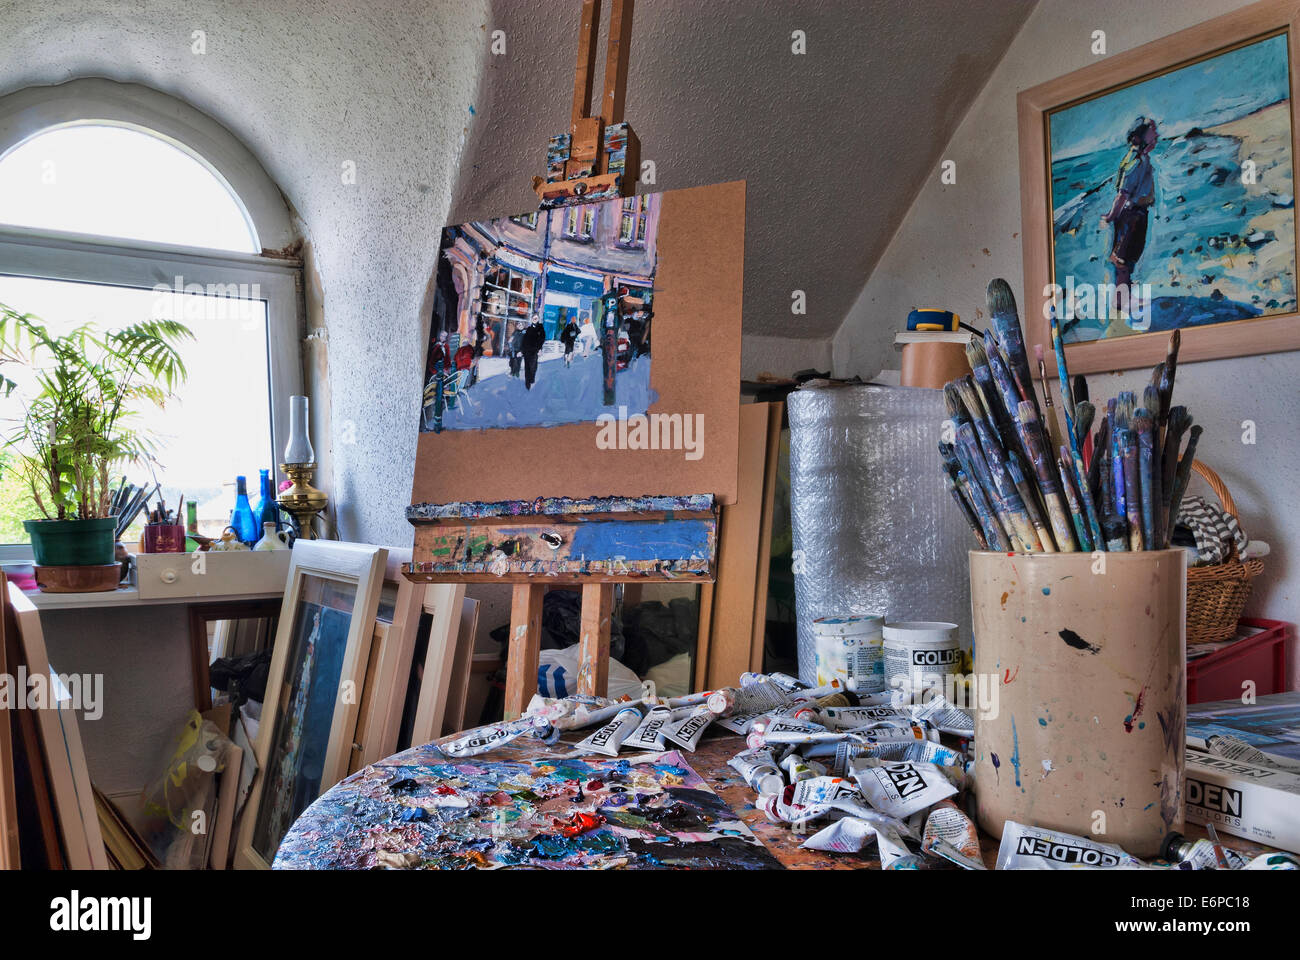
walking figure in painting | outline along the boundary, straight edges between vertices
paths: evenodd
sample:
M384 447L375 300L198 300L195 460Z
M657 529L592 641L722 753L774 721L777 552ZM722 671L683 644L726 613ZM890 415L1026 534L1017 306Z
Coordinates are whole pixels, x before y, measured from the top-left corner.
M575 318L569 317L562 331L560 338L564 348L564 360L566 368L571 366L575 345L579 337L580 329Z
M536 379L538 356L545 342L545 329L540 322L534 321L523 334L521 347L524 359L525 387L530 390Z

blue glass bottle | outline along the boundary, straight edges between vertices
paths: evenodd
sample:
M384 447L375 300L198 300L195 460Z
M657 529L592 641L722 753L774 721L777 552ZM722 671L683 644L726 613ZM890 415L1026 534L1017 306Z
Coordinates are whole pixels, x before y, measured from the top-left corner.
M237 475L236 482L236 503L231 513L229 525L233 527L239 540L251 546L257 542L260 538L262 530L251 508L246 489L246 477Z
M281 524L278 506L272 490L271 480L268 469L261 469L260 474L260 493L259 500L254 510L254 515L257 521L259 532L262 529L262 525L268 522L274 524L277 531L281 530Z

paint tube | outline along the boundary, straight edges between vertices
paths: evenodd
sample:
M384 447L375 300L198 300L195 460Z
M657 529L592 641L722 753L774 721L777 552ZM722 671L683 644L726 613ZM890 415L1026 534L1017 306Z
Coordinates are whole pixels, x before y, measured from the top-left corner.
M857 791L852 781L841 778L821 775L793 782L790 802L798 806L832 805L839 798L856 796Z
M808 685L799 679L783 673L777 672L766 675L767 681L774 683L788 691L801 691L807 689Z
M781 761L780 768L785 771L789 782L793 784L803 780L826 775L827 771L825 766L815 761L805 759L797 753L792 753Z
M1129 866L1145 866L1142 862L1117 846L1044 828L1028 826L1007 819L1004 826L997 862L997 869L1064 869L1094 867L1109 868Z
M655 707L649 711L633 733L622 743L626 748L653 751L665 750L666 742L661 729L674 719L680 719L678 712L666 707ZM686 708L680 712L683 716L693 708Z
M801 844L801 848L842 853L857 853L876 836L876 827L867 820L851 816L847 816L833 822L815 834L809 837Z
M912 853L903 842L899 831L883 824L878 824L876 828L877 842L882 870L923 869L923 861L921 857Z
M594 731L574 748L573 755L581 755L593 752L608 756L617 756L621 746L628 736L638 728L641 722L641 712L635 707L624 707L609 721Z
M833 729L855 729L868 724L886 722L901 726L912 726L915 722L912 716L902 711L890 707L874 706L845 706L841 707L827 707L821 712L827 721L827 726Z
M723 688L712 692L706 700L711 711L722 717L740 714L762 713L785 708L791 701L791 694L772 684L754 684L749 687L735 688Z
M1204 753L1230 760L1276 769L1285 769L1274 761L1266 754L1240 738L1228 735L1211 735L1205 739Z
M514 720L483 726L469 731L454 740L441 745L442 752L456 758L474 755L486 752L527 734L542 737L548 737L555 729L546 717L525 715Z
M769 742L800 742L796 740L781 740L782 735L793 734L803 735L827 731L820 724L786 718L777 716L769 719L756 719L751 726L747 739L747 746L751 749L762 746ZM769 736L776 738L769 740Z
M1178 869L1193 870L1241 869L1248 864L1248 857L1220 844L1218 846L1226 862L1226 867L1220 864L1215 842L1209 839L1190 840L1178 833L1171 833L1166 839L1161 853L1161 857L1177 865Z
M913 710L912 718L930 723L941 732L969 738L974 736L974 720L970 714L949 704L943 696L936 695L924 704Z
M1280 851L1262 854L1250 861L1243 869L1254 870L1300 870L1300 859L1293 854Z
M711 695L711 691L705 691L667 699L663 701L664 705L674 709L689 706L694 706L705 704Z
M927 817L923 833L922 848L926 853L946 859L966 869L975 870L986 870L981 858L978 832L973 822L952 801L944 800L934 806Z
M871 758L886 762L910 762L930 763L943 768L952 768L960 764L962 758L955 750L932 741L924 740L889 740L880 742L856 744L846 742L842 769L847 773L849 761L858 758ZM841 764L841 755L838 751L835 758L835 765Z
M673 720L661 728L661 732L665 738L677 744L690 752L694 752L704 731L713 721L714 715L704 703L693 707L685 717Z
M769 748L758 748L741 752L728 761L728 765L736 770L750 788L760 795L778 793L785 788L785 779L782 775L774 755Z
M754 723L761 718L770 717L771 713L767 711L754 712L738 714L716 718L715 723L724 729L743 736L749 733Z
M580 695L558 699L543 698L535 694L524 716L541 716L548 720L556 729L561 731L578 729L604 722L614 717L623 708L630 705L630 701L615 701L600 697Z
M882 813L897 818L905 818L957 793L957 788L944 776L939 767L931 763L896 762L880 762L867 758L859 758L850 763L850 773L870 805Z

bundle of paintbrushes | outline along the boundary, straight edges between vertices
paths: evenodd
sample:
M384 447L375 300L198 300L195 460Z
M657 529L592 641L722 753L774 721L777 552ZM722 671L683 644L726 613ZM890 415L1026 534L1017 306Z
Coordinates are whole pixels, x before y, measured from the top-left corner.
M1128 390L1108 402L1100 415L1088 398L1086 380L1080 376L1071 381L1054 306L1051 312L1051 337L1057 365L1059 401L1054 403L1041 344L1034 352L1044 400L1040 407L1013 293L1005 280L995 279L988 285L989 327L981 338L973 336L966 350L973 374L946 384L943 393L952 424L951 439L939 443L947 488L966 517L982 549L1015 553L1168 549L1181 499L1188 483L1201 427L1193 425L1185 407L1170 407L1180 338L1177 329L1171 335L1166 359L1157 365L1140 401ZM1188 436L1186 450L1180 453L1184 436Z

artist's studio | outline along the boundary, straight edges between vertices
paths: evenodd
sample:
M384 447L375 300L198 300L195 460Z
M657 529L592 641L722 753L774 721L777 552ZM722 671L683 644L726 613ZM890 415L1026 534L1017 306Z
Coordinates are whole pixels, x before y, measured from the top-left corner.
M1300 869L1300 510L1300 319L1295 188L1300 0L722 0L5 0L0 12L0 850L5 909L37 932L131 941L237 937L250 905L311 902L319 934L375 933L448 899L438 872L543 871L570 883L606 870L605 895L663 897L665 875L919 872L917 903L983 906L974 871L994 871L1043 900L1042 930L1256 933L1283 915L1265 871ZM1045 891L1057 882L1098 906L1083 919ZM563 888L525 882L508 896L551 904Z

